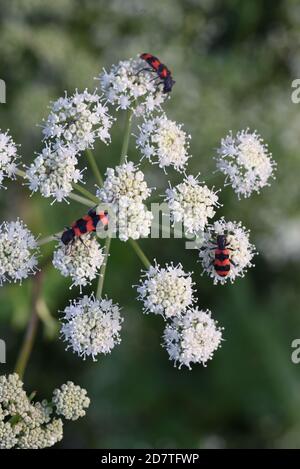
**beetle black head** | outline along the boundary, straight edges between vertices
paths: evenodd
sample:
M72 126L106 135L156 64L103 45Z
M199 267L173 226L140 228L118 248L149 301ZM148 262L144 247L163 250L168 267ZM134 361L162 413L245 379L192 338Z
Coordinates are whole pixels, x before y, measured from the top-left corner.
M164 80L163 94L164 93L166 93L171 92L172 88L175 83L176 82L172 79L171 75L168 75Z
M221 250L225 249L227 241L226 236L227 235L217 235L217 245L220 250Z
M63 232L62 237L61 235L61 240L64 245L68 245L69 244L74 240L75 234L73 229L71 228Z

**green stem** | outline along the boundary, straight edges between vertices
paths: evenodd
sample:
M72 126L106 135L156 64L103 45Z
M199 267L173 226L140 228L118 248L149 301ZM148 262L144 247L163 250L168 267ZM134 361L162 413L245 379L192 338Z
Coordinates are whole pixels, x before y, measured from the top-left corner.
M104 260L100 270L100 272L97 290L96 296L99 300L102 296L104 281L105 274L107 265L110 247L111 242L111 238L109 235L106 239L104 250Z
M89 191L80 185L81 184L74 183L73 182L72 187L89 199L94 202L98 205L99 205L99 199Z
M99 300L102 296L105 275L108 259L110 248L111 241L111 237L109 235L106 239L104 251L104 260L100 270L100 274L98 284L96 296ZM120 159L120 164L124 163L125 159L127 155L130 137L132 117L132 111L128 110L127 113L125 125L125 130Z
M147 257L144 253L139 244L135 240L131 239L129 239L129 241L132 247L139 258L147 270L148 269L149 269L151 265L151 263Z
M22 169L17 168L15 172L16 175L22 177L22 178L26 178L26 174L25 171L21 170Z
M50 235L41 239L38 242L37 240L37 245L40 246L41 246L53 241L57 241L57 239L61 237L62 233L63 232L60 232L53 235Z
M131 110L128 110L127 112L125 124L124 140L123 141L121 153L120 164L123 164L125 161L125 157L127 156L129 144L131 130L132 116L133 115Z
M36 307L41 294L43 274L40 270L36 275L33 281L32 303L31 307L32 311L23 342L16 364L15 368L15 372L19 374L20 378L23 379L24 373L32 350L38 326L38 317Z
M74 193L70 193L68 196L69 198L82 204L89 207L93 206L95 202L93 201L95 200L88 199L79 195L78 195ZM99 201L98 202L99 204Z
M87 157L88 161L96 179L98 184L101 186L103 185L103 179L101 175L100 171L96 162L93 152L89 149L87 149L86 152Z

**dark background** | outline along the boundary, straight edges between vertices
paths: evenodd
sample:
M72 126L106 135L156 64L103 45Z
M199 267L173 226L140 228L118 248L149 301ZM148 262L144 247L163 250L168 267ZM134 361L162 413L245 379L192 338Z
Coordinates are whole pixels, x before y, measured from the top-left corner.
M141 244L148 256L161 262L182 262L186 270L193 270L200 306L211 310L225 330L225 342L206 369L195 365L192 371L175 369L160 345L164 322L160 317L143 316L132 285L137 283L141 266L130 246L113 240L104 291L123 307L124 324L121 344L108 356L99 359L98 363L84 362L64 349L64 344L58 338L56 320L70 299L80 294L50 266L46 270L44 289L45 298L54 319L42 322L25 378L26 389L38 389L38 398L49 397L54 388L70 378L87 389L92 401L86 418L65 425L64 441L57 446L62 448L213 447L300 447L300 367L291 362L291 341L300 336L299 296L300 259L299 171L300 107L291 101L291 81L300 76L300 5L298 1L176 0L46 1L38 0L1 0L0 5L0 77L7 83L7 104L0 104L0 129L9 129L21 148L24 162L29 163L42 146L40 122L47 116L49 101L75 89L94 88L96 76L102 68L142 52L152 52L170 66L176 80L171 99L166 106L167 116L183 123L192 136L189 171L195 174L200 172L209 185L222 186L223 178L213 174L215 149L229 130L257 129L268 143L278 165L277 180L260 194L239 202L230 188L223 189L221 196L224 206L218 213L242 222L251 229L251 239L260 251L255 268L233 285L213 286L208 277L202 277L196 251L184 249L184 240L143 240ZM36 234L46 235L56 232L82 213L83 207L75 203L52 205L38 195L29 198L29 191L16 182L9 182L7 191L2 190L0 199L1 219L10 220L20 216ZM3 372L12 371L30 313L32 281L25 281L22 287L11 285L1 288L0 335L7 343L7 365L0 365ZM97 145L95 152L101 170L116 164L119 158L124 116L120 113L113 129L111 146ZM147 181L163 191L169 179L156 168L144 165ZM132 140L129 155L135 162L139 159ZM172 184L181 178L171 171L169 175ZM52 244L43 249L44 256L51 254ZM89 190L94 190L94 179L87 182Z

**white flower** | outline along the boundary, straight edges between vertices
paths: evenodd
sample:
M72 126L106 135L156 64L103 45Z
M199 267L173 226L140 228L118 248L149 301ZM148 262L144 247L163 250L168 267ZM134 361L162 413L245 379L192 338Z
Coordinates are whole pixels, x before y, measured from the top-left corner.
M166 349L169 355L170 360L174 360L174 366L178 365L179 369L184 365L191 369L191 364L195 363L199 363L206 366L208 360L212 359L214 353L220 346L222 339L222 329L217 326L217 322L212 318L209 310L204 311L197 308L187 310L186 314L178 318L173 319L165 328L163 339L163 345Z
M164 169L167 167L172 166L178 171L182 172L185 168L190 157L188 153L190 136L186 132L182 130L182 125L168 119L165 115L161 115L150 120L146 120L139 128L140 132L136 139L137 147L141 149L142 155L152 162L157 162L160 168Z
M102 249L97 239L90 234L85 236L83 240L77 239L70 247L66 247L63 243L60 243L53 256L53 264L61 273L64 277L71 277L73 284L70 286L85 286L91 283L91 282L96 276L104 260Z
M106 172L106 176L103 187L97 191L97 195L102 202L117 204L121 197L125 196L135 202L140 203L151 195L151 190L147 185L146 181L145 181L143 172L131 162L127 162L118 166L114 169L109 167Z
M15 174L17 167L17 146L14 142L11 136L7 132L3 133L0 129L0 187L5 187L3 184L3 179L7 178L15 179Z
M55 406L57 415L62 415L69 420L76 420L81 417L85 416L86 412L85 409L89 407L90 403L90 400L87 396L87 391L79 386L70 381L62 385L60 389L54 389L52 401Z
M3 222L0 226L0 285L7 281L9 282L13 281L14 282L21 281L37 270L37 256L39 251L37 245L36 240L32 234L21 220L17 219L16 221L10 222Z
M6 376L4 375L0 376L0 449L9 449L13 448L20 449L39 449L52 446L58 441L62 439L62 431L63 425L60 419L51 419L52 407L47 401L33 403L32 399L29 399L23 389L23 384L18 375L16 373Z
M29 181L28 185L33 192L40 191L42 196L47 197L53 197L56 201L60 202L66 199L72 190L72 183L78 183L82 178L81 171L76 167L78 162L76 156L76 149L73 145L67 146L57 143L53 145L46 144L42 151L34 160L26 172L26 176Z
M153 216L151 211L147 210L146 206L141 202L132 201L132 200L124 196L120 198L118 211L117 211L119 234L119 239L122 241L127 241L129 238L137 240L136 239L148 237L150 232Z
M200 261L202 263L203 269L209 276L213 278L216 285L219 282L223 284L230 279L232 283L238 276L243 277L248 267L254 266L251 261L256 253L255 246L250 243L249 238L249 230L247 230L242 226L241 222L227 221L223 218L215 222L205 231L203 244L199 251ZM228 244L229 245L225 248L229 250L230 269L228 275L223 277L216 272L213 264L215 257L216 239L218 235L225 235Z
M185 273L180 263L175 268L173 264L166 264L165 268L161 268L156 262L154 267L152 266L145 272L144 279L140 281L140 285L136 288L139 294L138 299L144 303L144 313L149 313L160 314L166 318L179 316L186 311L189 306L193 303L193 284L190 273Z
M85 415L85 410L89 405L90 401L86 394L86 391L73 383L69 382L54 390L52 401L44 400L40 402L34 402L32 397L29 398L23 388L23 384L17 373L6 376L4 375L0 376L0 449L40 449L50 447L62 439L63 435L63 423L61 419L53 417L55 407L57 415L62 415L67 419L75 420Z
M172 188L166 190L166 199L170 210L172 223L183 222L186 233L195 234L204 229L208 222L215 214L215 207L219 206L217 193L209 189L206 185L199 183L198 179L188 175L183 181L183 182Z
M21 429L17 447L19 449L42 449L47 448L52 446L58 442L63 438L63 424L61 419L54 419L45 426L37 426L32 428L28 426L24 425L20 426Z
M108 109L99 95L95 91L92 95L87 89L80 93L76 90L75 94L69 97L66 95L51 103L51 111L43 126L43 133L46 139L54 139L64 144L71 144L78 151L82 151L88 148L92 148L96 138L107 144L110 140L110 136L109 132L113 120L108 113Z
M102 91L109 102L117 106L117 109L132 109L135 113L139 115L145 112L152 112L161 106L167 95L162 92L162 86L152 79L156 76L147 70L142 69L149 68L144 60L138 58L124 61L120 61L117 65L113 65L109 71L104 70L99 76L100 86Z
M0 449L10 449L14 448L18 441L17 437L17 433L18 433L17 429L8 422L0 421Z
M96 299L93 297L84 296L84 297L69 303L71 304L65 308L63 322L61 332L64 339L68 344L66 349L70 348L81 357L91 356L95 360L97 355L101 353L106 354L111 352L115 345L121 342L120 336L121 324L123 320L120 315L120 309L118 305L107 299Z
M262 187L270 185L269 179L274 178L274 172L276 165L269 152L267 147L260 135L255 132L251 133L248 129L238 132L234 137L231 131L228 136L221 140L221 147L217 150L218 156L215 158L217 167L222 173L226 175L226 183L231 184L234 191L239 196L249 197L252 192L259 192Z

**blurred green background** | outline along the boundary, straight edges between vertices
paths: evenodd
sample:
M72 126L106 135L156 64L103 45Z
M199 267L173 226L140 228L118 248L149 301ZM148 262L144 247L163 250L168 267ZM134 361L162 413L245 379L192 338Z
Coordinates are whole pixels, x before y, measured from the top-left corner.
M224 206L217 214L243 222L251 231L251 239L260 251L255 268L232 286L213 286L208 277L202 277L196 251L185 250L183 240L143 240L141 244L148 256L161 262L182 262L186 270L193 270L200 307L209 308L225 329L223 346L206 368L194 366L192 371L175 369L160 345L163 326L162 318L143 315L131 284L137 284L141 266L130 246L113 240L104 291L123 307L124 324L121 345L97 362L83 361L64 349L64 345L52 331L52 323L40 324L38 336L25 377L27 390L37 389L39 398L50 397L53 388L70 379L87 389L92 401L86 418L65 425L64 439L57 447L63 448L212 447L300 447L300 366L291 363L291 341L300 336L299 288L300 272L300 189L299 178L300 106L291 102L291 81L300 76L300 3L296 0L223 1L219 0L64 0L49 2L38 0L0 0L0 77L7 82L7 104L0 104L0 129L9 129L17 142L22 144L21 152L26 164L42 146L40 122L47 116L49 101L75 89L94 88L96 76L102 68L142 52L152 52L170 66L176 80L172 95L165 108L169 117L183 123L192 136L189 171L195 174L200 172L209 185L222 186L223 178L213 174L215 149L229 130L257 129L268 143L278 165L277 180L260 194L239 202L230 188L222 189L221 198ZM1 190L1 220L10 220L20 216L36 234L47 235L60 230L83 212L84 208L76 204L53 204L37 195L30 197L27 188L11 181L7 191ZM1 373L12 371L30 313L31 281L25 281L22 287L11 285L1 288L0 335L7 343L7 365L1 365ZM44 289L46 301L54 318L79 291L69 289L70 283L49 265L47 269ZM95 152L102 171L117 163L120 151L124 116L120 113L112 133L112 145L98 145ZM169 179L158 168L144 164L148 182L162 192ZM129 157L138 162L135 146L131 140ZM173 184L181 178L171 171L169 177ZM50 255L53 244L42 249L45 256ZM94 182L91 178L86 187L93 191Z

